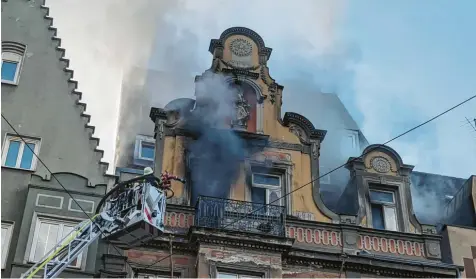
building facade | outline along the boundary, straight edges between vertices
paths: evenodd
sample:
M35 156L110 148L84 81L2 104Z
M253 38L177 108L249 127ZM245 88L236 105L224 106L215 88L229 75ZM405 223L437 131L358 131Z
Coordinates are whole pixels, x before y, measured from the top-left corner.
M373 145L358 147L355 155L348 160L347 169L348 177L337 207L331 210L323 201L320 189L320 161L327 137L327 131L318 129L305 116L292 112L281 113L283 91L284 87L272 78L267 63L272 51L258 34L248 28L234 27L224 31L218 39L211 40L209 51L213 56L212 67L196 78L195 99L175 99L163 108L151 108L150 117L155 124L154 134L155 142L154 170L157 175L164 171L188 178L186 184L173 182L174 197L168 202L166 217L166 234L147 246L129 250L121 256L111 254L104 256L115 260L107 270L116 275L196 277L202 278L225 277L405 277L458 277L462 268L442 261L441 238L434 225L420 223L414 214L410 187L413 167L404 163L396 151L386 146ZM361 142L367 142L358 129L349 124L349 128Z
M453 197L449 203L445 206L444 225L438 228L443 237L442 242L442 250L444 253L444 260L449 263L465 267L461 277L468 278L476 278L476 176L473 175L468 179Z
M404 163L396 151L387 146L369 145L356 125L349 120L343 129L358 137L358 142L351 136L342 140L357 148L349 151L345 182L338 182L344 194L336 196L332 209L323 198L332 188L322 191L319 177L330 162L323 153L333 152L326 141L338 138L320 123L314 124L298 113L281 111L284 87L272 78L267 63L273 51L258 34L248 28L236 27L225 30L219 38L211 41L209 50L213 57L211 68L195 79L195 98L179 98L162 107L153 107L149 114L149 128L132 135L125 151L132 159L119 166L116 177L106 175L107 164L101 161L103 151L97 149L100 140L93 136L94 131L73 75L46 7L37 1L2 1L2 117L2 230L2 277L19 277L76 224L92 215L99 201L116 179L123 180L143 174L143 167L152 166L156 174L166 171L188 178L186 184L173 183L174 197L168 201L166 216L166 233L141 247L124 251L102 240L94 244L60 276L65 278L176 277L284 277L288 278L317 277L457 277L473 256L461 247L468 245L454 240L455 231L442 236L434 224L422 224L415 215L410 185L414 176L413 167ZM454 209L467 208L468 203L457 197ZM474 204L475 191L473 185L470 203ZM337 109L342 106L330 95Z
M2 250L2 277L18 278L37 261L77 224L88 217L83 211L90 215L94 212L95 207L105 192L108 184L115 179L105 175L108 165L101 161L104 151L97 149L100 140L94 136L94 127L89 124L90 116L85 113L86 105L81 102L81 92L76 91L77 83L73 78L73 71L68 68L69 61L64 57L66 51L61 48L61 40L56 37L56 29L52 26L53 20L48 15L48 9L38 1L2 1L2 101L1 108L2 112L1 135L2 141L1 192ZM99 267L95 264L99 245L95 243L64 273L64 277L92 278Z

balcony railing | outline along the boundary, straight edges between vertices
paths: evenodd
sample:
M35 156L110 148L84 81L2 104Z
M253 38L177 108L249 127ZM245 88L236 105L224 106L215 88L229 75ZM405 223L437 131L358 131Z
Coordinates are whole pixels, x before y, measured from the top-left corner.
M201 227L253 233L283 237L285 236L285 208L281 206L271 205L267 205L242 201L200 196L196 205L195 226Z

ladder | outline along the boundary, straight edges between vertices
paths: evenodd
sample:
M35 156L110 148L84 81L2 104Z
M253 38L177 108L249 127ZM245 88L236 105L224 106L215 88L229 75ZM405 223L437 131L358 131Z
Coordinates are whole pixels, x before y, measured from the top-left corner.
M100 215L102 214L97 214L89 220L84 221L78 225L65 237L59 242L37 263L26 272L21 278L32 278L36 275L43 269L43 278L56 278L66 268L93 242L101 235L103 227L107 226L110 221Z

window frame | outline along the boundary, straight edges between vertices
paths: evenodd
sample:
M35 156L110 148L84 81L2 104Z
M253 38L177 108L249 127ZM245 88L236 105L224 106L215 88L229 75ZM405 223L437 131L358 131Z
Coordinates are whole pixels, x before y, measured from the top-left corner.
M245 264L235 264L232 266L218 262L212 262L210 265L212 275L211 278L220 278L219 275L221 273L229 274L238 275L238 278L269 278L270 270L269 268L259 268Z
M61 234L58 234L58 238L56 242L57 243L64 238L63 233L65 225L75 227L82 222L81 221L72 219L56 218L51 216L45 215L39 215L35 213L32 221L32 225L28 243L27 250L25 254L26 262L29 263L38 263L34 258L37 246L39 232L40 226L42 222L56 223L56 224L61 226ZM81 270L86 262L87 252L88 254L88 248L84 248L86 249L77 257L77 265L70 265L66 268L70 269Z
M359 132L360 131L354 130L346 129L346 135L344 136L351 138L352 140L352 146L353 152L355 152L356 153L351 155L353 156L357 156L357 154L359 154L360 147Z
M23 63L24 57L24 53L22 54L17 53L7 50L6 51L2 51L2 58L1 65L3 69L3 63L5 62L9 62L16 63L17 65L13 81L9 80L1 79L1 82L7 84L14 85L18 85L20 77L21 70Z
M155 157L155 142L145 139L140 139L139 142L139 148L138 159L149 161L154 161ZM147 157L143 157L142 155L143 143L152 145L154 150L154 156L151 158Z
M381 206L382 211L382 215L384 222L384 230L395 231L399 231L399 215L397 199L397 195L396 191L389 190L385 189L382 189L370 188L368 194L369 192L369 203L370 213L372 220L372 228L373 226L373 220L372 205L377 205ZM388 193L392 194L393 201L392 203L384 201L372 200L371 196L371 192L375 192ZM385 208L390 208L394 210L395 214L395 230L392 230L388 228L387 220L385 210Z
M139 269L134 269L134 278L147 278L145 277L140 277L143 276L150 276L153 278L181 278L182 276L182 272L180 271L176 271L174 267L173 276L174 277L170 277L170 268L169 270L163 269L141 269L137 268Z
M18 135L6 134L4 141L4 144L2 152L2 167L21 170L34 171L36 170L38 159L35 155L39 155L39 151L41 146L41 140L42 139L28 136ZM29 169L22 168L20 167L23 156L24 149L27 143L31 143L35 144L35 147L31 165ZM6 166L6 161L10 145L12 141L19 141L20 145L18 153L16 160L16 163L14 167L10 166Z
M8 258L13 232L14 226L14 222L6 222L2 221L1 223L2 231L5 227L7 235L5 235L5 243L2 243L2 247L1 256L2 257L1 261L1 270L6 269L7 258Z
M269 197L269 191L272 190L279 190L280 196L279 194L279 198L283 196L283 176L281 175L258 172L253 172L252 170L251 184L252 187L261 188L267 189L266 190L265 204L270 204ZM264 184L255 183L254 180L254 176L257 175L276 177L279 178L279 186L274 185ZM286 206L282 204L286 202L282 200L284 199L279 199L278 202L279 202L279 206Z

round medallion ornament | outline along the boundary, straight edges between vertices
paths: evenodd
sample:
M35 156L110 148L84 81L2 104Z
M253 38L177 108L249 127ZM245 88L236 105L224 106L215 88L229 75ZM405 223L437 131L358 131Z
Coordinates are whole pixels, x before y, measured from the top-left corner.
M233 53L234 54L241 57L247 56L251 55L252 50L252 46L250 42L246 40L241 38L236 38L238 39L234 39L230 44L230 48Z
M385 173L389 172L391 167L390 163L386 158L382 157L378 156L380 157L376 157L372 158L371 163L372 168L376 171L380 173Z

